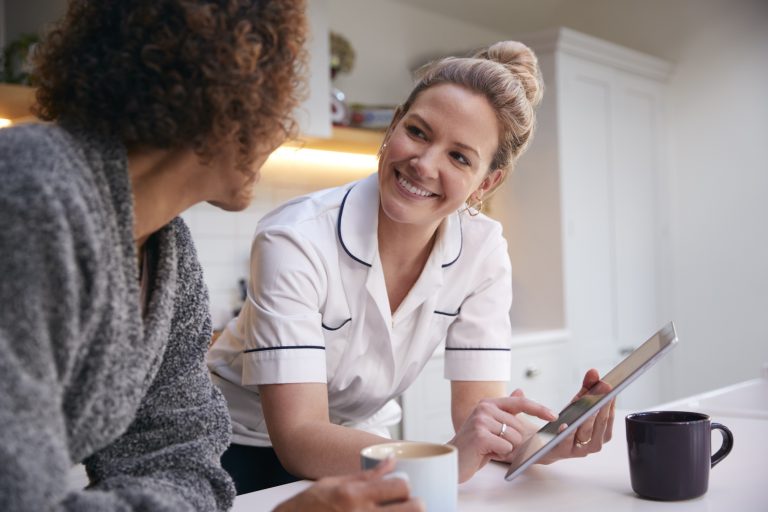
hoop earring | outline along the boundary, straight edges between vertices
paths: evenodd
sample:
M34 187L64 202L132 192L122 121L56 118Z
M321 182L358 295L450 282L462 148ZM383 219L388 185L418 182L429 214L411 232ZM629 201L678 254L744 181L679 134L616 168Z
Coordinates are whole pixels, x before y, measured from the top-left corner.
M466 210L471 217L474 217L478 215L482 212L483 206L483 202L482 198L474 205L467 205Z

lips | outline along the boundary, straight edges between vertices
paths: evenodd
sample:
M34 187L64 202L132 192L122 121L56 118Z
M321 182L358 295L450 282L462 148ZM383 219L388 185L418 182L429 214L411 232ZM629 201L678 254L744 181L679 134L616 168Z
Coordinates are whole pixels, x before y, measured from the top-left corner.
M413 182L407 179L404 175L397 171L395 171L395 177L398 188L406 193L410 196L414 196L426 199L432 197L436 197L437 195L417 185Z

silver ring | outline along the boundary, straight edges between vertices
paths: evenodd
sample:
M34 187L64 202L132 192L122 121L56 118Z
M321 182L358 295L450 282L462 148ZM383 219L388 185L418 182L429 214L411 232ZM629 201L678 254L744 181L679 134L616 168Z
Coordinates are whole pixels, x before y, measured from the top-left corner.
M503 437L508 427L506 423L502 423L501 429L500 430L498 434L499 437Z

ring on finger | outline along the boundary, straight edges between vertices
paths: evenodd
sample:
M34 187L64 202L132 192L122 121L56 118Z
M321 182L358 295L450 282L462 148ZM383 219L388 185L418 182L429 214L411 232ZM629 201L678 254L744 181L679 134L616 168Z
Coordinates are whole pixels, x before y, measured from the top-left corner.
M508 427L509 426L505 423L504 424L503 422L500 430L498 434L499 437L504 437L504 433L505 433Z
M577 438L575 441L575 445L580 448L582 448L586 446L591 440L591 438L585 441L579 441Z

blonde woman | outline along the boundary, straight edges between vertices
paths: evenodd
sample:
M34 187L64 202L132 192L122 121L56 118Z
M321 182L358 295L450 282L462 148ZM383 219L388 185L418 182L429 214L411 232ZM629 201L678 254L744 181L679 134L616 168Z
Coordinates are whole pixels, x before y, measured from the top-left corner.
M241 492L301 478L314 478L351 471L357 467L360 448L386 440L388 427L401 419L395 399L409 386L438 347L445 348L445 377L451 380L452 418L457 435L449 442L458 448L460 480L465 481L490 459L507 459L532 427L516 417L521 411L551 421L555 414L517 392L504 396L510 369L511 269L501 225L479 212L485 199L498 188L530 141L534 124L534 109L542 94L536 56L524 45L511 41L497 43L469 58L447 58L425 66L413 91L396 113L382 144L377 174L350 185L298 198L276 209L259 223L253 244L248 301L208 354L208 365L227 400L233 419L233 443L222 459ZM546 459L580 456L599 450L611 431L612 413L609 406ZM595 371L585 377L586 386L598 379Z

